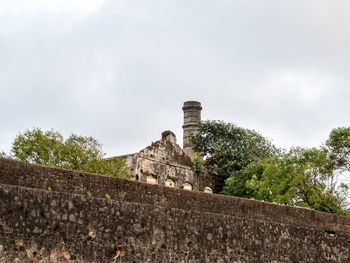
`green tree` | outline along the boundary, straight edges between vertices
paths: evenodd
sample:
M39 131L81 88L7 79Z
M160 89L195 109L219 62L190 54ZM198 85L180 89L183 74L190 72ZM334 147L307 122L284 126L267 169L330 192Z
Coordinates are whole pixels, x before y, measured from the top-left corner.
M190 137L195 152L196 152L205 159L204 166L209 173L218 177L218 187L222 188L226 179L236 172L246 167L251 163L257 160L268 158L275 154L277 150L271 143L271 142L254 130L245 129L229 123L225 123L221 121L205 121L199 123L198 127L199 133Z
M27 130L22 134L18 134L14 140L12 144L11 155L16 159L42 165L61 167L64 167L63 160L63 156L62 152L64 148L64 140L62 135L56 131L52 130L46 131L44 132L38 128L34 128L33 130Z
M127 178L128 176L127 168L126 164L123 160L116 158L108 160L102 159L105 155L99 142L92 137L77 136L73 134L65 140L59 132L53 130L43 131L37 127L32 130L27 130L22 134L17 135L12 145L11 156L16 159L37 164L77 170L88 172L120 177Z
M79 136L73 134L65 140L64 145L61 154L63 156L62 160L66 168L71 169L80 170L78 169L87 170L91 169L91 164L96 161L102 160L104 155L101 144L99 144L97 140L91 137L87 137Z
M300 206L331 213L346 215L348 186L344 184L339 184L337 180L338 171L350 171L350 128L340 128L333 130L327 142L325 147L308 149L294 148L287 152L275 148L271 142L255 131L218 121L206 121L199 124L199 133L191 137L194 150L204 158L203 165L207 172L217 177L223 189L223 194L256 199L283 204Z
M326 145L328 148L331 154L331 158L335 161L337 169L344 171L350 172L350 127L338 127L340 128L333 129L330 134L328 140L326 141Z
M335 164L333 160L329 158L329 152L326 148L318 149L314 148L310 149L294 148L289 152L249 166L239 171L239 175L244 173L246 182L243 188L249 195L244 197L252 197L256 199L290 205L293 205L310 208L321 211L345 215L347 214L346 209L347 204L346 197L349 188L343 184L337 185L334 172ZM223 193L233 195L240 194L234 186L235 180L235 175L226 180L226 184Z
M225 180L225 184L221 193L227 195L242 197L247 198L256 198L256 190L257 190L264 171L264 163L258 161L250 164L245 168L238 171L233 172L230 177Z

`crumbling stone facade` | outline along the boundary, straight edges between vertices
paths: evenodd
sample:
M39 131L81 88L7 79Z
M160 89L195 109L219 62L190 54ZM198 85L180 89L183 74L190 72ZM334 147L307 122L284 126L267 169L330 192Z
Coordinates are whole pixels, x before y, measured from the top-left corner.
M201 173L195 171L191 159L176 142L176 137L174 133L170 131L164 131L161 140L155 142L150 146L140 151L139 153L121 156L127 163L129 170L130 179L146 183L163 185L164 186L180 188L187 190L203 191L210 192L215 186L215 180L208 175Z
M151 145L137 153L119 156L125 160L129 168L129 173L130 179L142 182L161 185L171 187L181 188L186 190L203 191L211 193L215 190L216 183L214 178L206 174L195 171L192 161L194 155L189 139L189 135L198 133L198 123L201 119L201 112L202 108L200 102L192 101L187 101L182 108L184 112L184 122L183 129L184 133L183 140L183 150L177 143L175 134L170 131L164 131L160 140L155 142Z

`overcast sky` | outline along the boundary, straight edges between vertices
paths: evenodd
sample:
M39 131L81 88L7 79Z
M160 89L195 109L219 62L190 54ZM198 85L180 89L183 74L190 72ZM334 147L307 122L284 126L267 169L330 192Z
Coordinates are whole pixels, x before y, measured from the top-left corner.
M333 127L350 126L350 1L346 0L263 0L147 0L0 0L0 149L8 153L14 138L19 132L36 127L59 130L66 137L72 133L98 138L108 156L137 152L159 138L162 131L170 129L176 133L179 142L182 146L183 102L187 100L199 100L203 105L202 119L222 120L256 130L271 139L279 147L301 146L310 147L322 145Z

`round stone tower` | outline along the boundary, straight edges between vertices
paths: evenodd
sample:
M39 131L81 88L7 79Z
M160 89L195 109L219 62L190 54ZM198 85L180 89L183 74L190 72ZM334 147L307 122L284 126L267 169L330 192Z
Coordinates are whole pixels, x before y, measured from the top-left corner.
M183 109L184 113L183 138L183 149L189 157L193 158L194 157L194 153L192 149L192 146L189 140L189 135L198 133L198 122L201 121L201 109L202 111L201 103L196 101L188 101L184 103Z

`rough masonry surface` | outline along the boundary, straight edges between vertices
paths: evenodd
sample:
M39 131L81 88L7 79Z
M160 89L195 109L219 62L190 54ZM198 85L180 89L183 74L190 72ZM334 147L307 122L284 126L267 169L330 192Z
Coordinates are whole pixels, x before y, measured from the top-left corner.
M184 190L67 170L46 167L0 158L0 262L241 262L349 262L350 248L350 218L299 208L273 204L244 199Z

